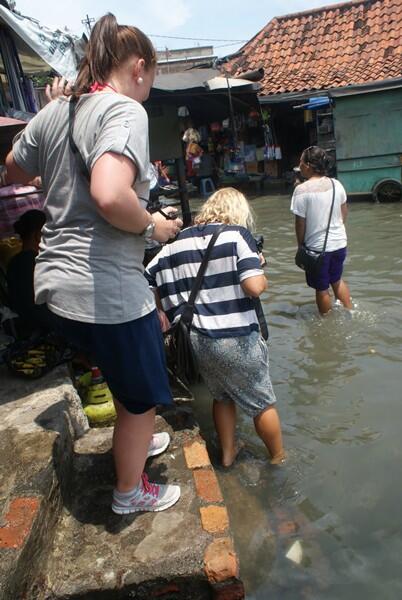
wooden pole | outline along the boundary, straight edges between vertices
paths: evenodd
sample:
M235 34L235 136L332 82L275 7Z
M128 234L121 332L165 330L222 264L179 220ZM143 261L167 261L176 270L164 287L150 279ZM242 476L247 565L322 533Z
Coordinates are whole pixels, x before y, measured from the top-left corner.
M185 173L185 166L183 157L175 159L175 163L176 173L179 189L179 193L184 227L190 226L192 220L188 194L187 189Z

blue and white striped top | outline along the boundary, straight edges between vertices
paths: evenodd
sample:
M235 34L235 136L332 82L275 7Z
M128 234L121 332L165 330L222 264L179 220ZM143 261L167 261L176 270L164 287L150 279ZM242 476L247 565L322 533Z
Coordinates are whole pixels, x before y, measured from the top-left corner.
M245 227L228 225L218 237L212 251L201 286L195 301L195 308L192 326L197 331L210 337L218 338L243 336L259 329L258 320L255 312L253 299L247 296L242 289L240 283L249 277L263 274L253 236ZM196 225L181 231L173 243L165 245L161 251L148 265L145 274L151 287L157 288L163 308L171 322L175 321L180 314L184 303L187 302L203 256L215 228L221 224L211 223L206 225Z

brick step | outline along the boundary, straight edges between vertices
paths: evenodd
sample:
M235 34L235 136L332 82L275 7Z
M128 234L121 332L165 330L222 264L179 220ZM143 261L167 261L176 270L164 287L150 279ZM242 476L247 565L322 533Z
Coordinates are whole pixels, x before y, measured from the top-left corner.
M183 494L177 504L165 512L119 516L112 513L110 506L114 481L114 474L111 451L112 429L93 429L74 444L74 465L70 488L63 491L63 511L56 530L47 565L39 576L35 590L35 600L114 599L133 598L140 600L155 598L185 600L223 599L240 600L244 597L243 585L238 578L238 564L230 533L228 516L216 477L190 407L180 406L157 417L157 431L168 430L171 436L171 444L165 453L148 461L146 469L151 481L179 483Z

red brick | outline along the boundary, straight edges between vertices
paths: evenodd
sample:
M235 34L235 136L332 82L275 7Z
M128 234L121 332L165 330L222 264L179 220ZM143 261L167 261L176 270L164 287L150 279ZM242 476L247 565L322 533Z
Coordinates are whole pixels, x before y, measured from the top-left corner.
M243 583L240 581L236 581L234 582L217 586L213 586L213 600L244 600L245 596L245 591Z
M229 524L229 519L226 507L213 505L209 506L200 508L201 518L203 529L210 533L222 533L228 528Z
M193 473L196 489L198 496L203 500L207 502L222 502L223 498L215 472L211 469L197 469Z
M22 546L30 531L35 517L39 509L40 502L38 498L15 498L10 504L8 513L4 517L4 524L0 529L0 548L18 548Z
M211 465L206 447L202 442L197 441L185 446L184 447L184 453L186 461L188 468L193 469L205 467L210 467Z
M207 548L204 557L204 569L207 577L210 583L220 583L234 578L238 578L239 570L238 562L236 554L234 550L233 543L231 539L227 537L215 539Z

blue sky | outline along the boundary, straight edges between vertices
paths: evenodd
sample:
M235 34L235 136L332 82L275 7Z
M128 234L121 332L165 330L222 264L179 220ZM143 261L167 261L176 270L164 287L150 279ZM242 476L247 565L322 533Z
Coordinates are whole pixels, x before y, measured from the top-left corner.
M339 0L258 0L254 3L243 0L144 0L140 2L133 0L119 0L115 3L105 0L16 0L16 7L21 13L35 18L48 27L61 29L66 26L75 33L79 34L85 29L81 22L87 13L90 17L98 18L108 11L113 12L121 23L135 25L148 34L194 38L188 40L157 37L151 37L157 49L172 48L182 48L196 45L213 44L218 55L224 55L235 51L243 44L239 42L230 44L231 40L249 40L271 19L275 16L306 10L324 5L335 4ZM204 42L202 38L215 38L223 41Z

